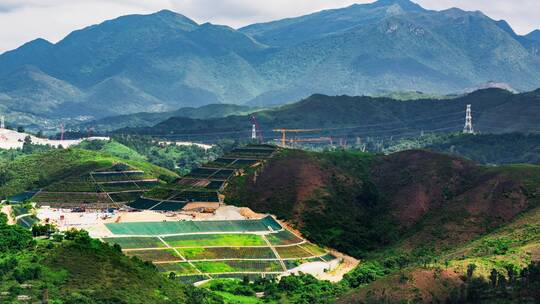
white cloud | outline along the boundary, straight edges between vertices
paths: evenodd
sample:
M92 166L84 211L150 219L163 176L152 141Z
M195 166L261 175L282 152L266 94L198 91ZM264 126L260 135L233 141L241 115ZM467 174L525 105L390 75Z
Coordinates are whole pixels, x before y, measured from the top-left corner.
M268 21L301 15L325 9L342 7L356 3L373 2L369 0L211 0L54 0L0 0L0 52L15 48L28 41L41 37L53 42L57 42L73 30L81 28L123 15L137 13L149 13L164 9L172 9L200 23L209 22L239 27L252 23ZM506 19L517 32L523 34L540 27L537 15L540 10L540 0L522 0L518 1L502 0L417 0L418 3L429 9L445 9L451 7L459 7L466 10L481 10L494 19Z

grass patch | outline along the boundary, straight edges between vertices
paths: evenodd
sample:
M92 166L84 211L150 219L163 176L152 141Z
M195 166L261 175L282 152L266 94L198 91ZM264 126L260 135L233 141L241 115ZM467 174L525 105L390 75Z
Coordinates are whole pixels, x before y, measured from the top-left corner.
M127 237L123 238L104 238L103 241L112 244L116 244L120 245L124 249L150 248L161 248L165 247L165 244L155 237Z
M190 248L178 249L181 254L187 259L199 260L208 259L274 259L276 258L272 250L268 247L222 247L220 248Z
M210 246L229 246L233 247L238 246L266 246L266 243L262 237L258 235L252 234L207 234L203 235L185 235L164 237L163 240L168 243L172 247L187 247Z

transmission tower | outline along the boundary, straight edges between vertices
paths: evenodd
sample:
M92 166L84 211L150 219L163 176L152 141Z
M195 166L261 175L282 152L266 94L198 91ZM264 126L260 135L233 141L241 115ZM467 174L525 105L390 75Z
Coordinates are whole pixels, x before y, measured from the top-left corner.
M472 123L472 117L471 104L467 105L466 114L465 124L464 128L463 133L468 134L474 134L474 131Z
M256 125L254 124L252 124L251 138L252 140L256 140L257 138L256 129Z
M263 134L257 121L255 115L251 115L250 119L252 124L251 138L252 140L256 140L258 138L260 143L264 142Z
M60 140L63 141L64 139L64 135L65 131L64 129L64 125L62 122L61 127L61 135Z

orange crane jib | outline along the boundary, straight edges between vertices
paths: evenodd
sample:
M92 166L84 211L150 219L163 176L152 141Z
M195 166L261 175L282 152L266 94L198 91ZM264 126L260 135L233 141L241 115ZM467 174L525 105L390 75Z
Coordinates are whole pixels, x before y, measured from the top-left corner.
M276 132L280 132L282 135L281 142L283 147L285 147L286 143L286 133L296 133L309 132L313 132L322 131L322 129L275 129L272 131Z

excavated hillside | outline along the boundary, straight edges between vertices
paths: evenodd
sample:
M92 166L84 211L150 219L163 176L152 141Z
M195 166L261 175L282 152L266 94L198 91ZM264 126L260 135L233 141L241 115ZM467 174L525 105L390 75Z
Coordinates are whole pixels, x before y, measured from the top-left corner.
M316 153L294 150L283 150L262 168L234 179L227 188L226 201L231 204L247 206L258 212L269 212L289 222L314 242L332 247L356 257L366 257L371 253L390 248L409 251L425 248L440 252L471 240L510 222L520 214L540 204L540 167L523 165L519 166L489 167L481 166L467 160L425 151L408 151L385 156L345 151Z

